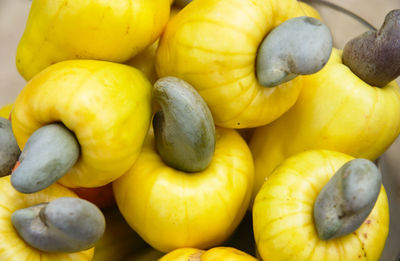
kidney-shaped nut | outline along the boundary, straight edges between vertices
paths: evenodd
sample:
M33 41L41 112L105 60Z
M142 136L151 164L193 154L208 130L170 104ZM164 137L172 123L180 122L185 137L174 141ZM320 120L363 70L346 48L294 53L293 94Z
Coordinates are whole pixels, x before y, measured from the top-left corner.
M400 75L400 9L393 10L386 15L384 23L378 31L368 31L353 39L346 44L343 50L343 63L349 67L352 72L368 84L379 87L383 87Z
M381 186L381 175L379 170L375 164L368 160L359 158L352 160L344 164L335 174L324 187L319 194L314 205L314 219L318 234L321 239L326 240L349 234L358 229L368 216L372 210L378 197Z
M103 235L105 228L105 219L101 211L94 204L82 199L70 197L62 197L48 203L44 203L15 211L11 216L12 223L21 237L31 246L45 252L76 252L91 248Z
M13 172L11 176L11 181L14 188L23 193L33 193L41 190L51 185L65 175L78 160L80 152L80 147L78 142L73 133L60 123L54 123L42 127L35 131L29 138L19 158L19 166Z
M194 172L204 170L209 164L214 154L216 139L215 127L212 115L206 103L203 99L191 85L184 81L175 77L165 77L160 79L155 83L153 92L155 100L160 104L162 111L156 113L153 120L154 133L157 149L163 160L170 166L183 171Z
M256 71L258 80L260 84L267 87L279 85L292 79L298 75L312 74L320 70L327 62L330 56L332 48L332 37L328 27L319 20L311 17L303 16L290 19L284 22L274 29L265 37L258 50L256 65Z
M21 152L13 134L10 121L4 118L0 117L0 176L5 176L11 174L12 169L18 159Z

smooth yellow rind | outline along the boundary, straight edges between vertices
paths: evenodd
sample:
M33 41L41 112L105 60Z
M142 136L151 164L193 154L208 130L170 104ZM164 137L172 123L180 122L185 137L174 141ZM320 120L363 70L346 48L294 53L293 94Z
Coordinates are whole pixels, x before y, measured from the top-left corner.
M264 181L281 162L286 158L302 151L312 149L325 149L343 152L357 158L365 158L373 161L379 157L392 143L400 133L400 95L399 88L395 81L382 88L370 86L354 75L348 67L341 63L341 50L333 49L330 59L323 69L317 73L303 77L304 87L296 103L288 112L271 124L255 129L250 144L255 163L255 185L253 193L253 199Z
M125 62L154 42L161 34L168 20L170 5L170 0L121 0L117 1L95 0L33 0L25 30L17 49L16 62L18 70L23 77L28 80L42 70L50 65L63 60L80 59L92 59L116 62Z
M13 104L14 103L9 103L11 104L8 104L0 108L0 117L2 117L8 119L12 110Z
M156 71L155 64L155 59L157 50L159 43L159 39L157 39L153 44L149 46L144 50L136 55L135 57L125 63L126 64L134 67L142 71L150 81L153 85L155 83L158 78ZM177 7L173 6L172 5L170 12L170 19L176 15L181 9Z
M326 241L319 239L313 220L313 205L322 188L343 164L354 158L340 152L321 150L300 153L285 160L267 179L257 195L253 208L253 218L254 234L258 252L264 260L293 260L294 256L296 260L335 261L360 260L378 261L385 244L389 229L389 213L387 196L383 186L373 210L362 225L354 232L348 235Z
M248 206L253 180L253 164L251 155L246 143L235 130L217 129L216 149L211 163L203 172L187 173L173 169L165 164L157 153L155 148L153 135L149 136L138 159L132 168L124 175L113 183L113 187L117 205L130 226L148 243L154 248L162 252L167 252L180 247L188 247L207 248L218 245L227 239L242 219Z
M12 114L12 127L19 146L23 149L26 142L32 133L40 127L50 123L61 122L74 133L80 145L80 156L77 162L72 168L60 181L64 185L71 187L96 187L105 185L116 179L129 169L137 158L149 127L151 116L151 92L152 86L141 72L129 66L109 62L88 60L72 60L58 63L46 69L27 84L17 97Z
M218 261L222 260L227 261L254 261L258 260L244 252L231 247L216 247L209 250L204 251L199 249L191 248L182 248L174 250L167 254L162 257L159 261Z
M197 90L207 103L213 115L216 125L231 128L248 128L264 125L278 118L294 104L303 85L300 77L274 88L267 88L260 85L257 80L255 70L255 64L258 47L268 32L286 20L294 17L306 15L318 15L317 11L294 0L275 1L269 0L256 0L252 1L234 0L205 0L194 1L179 12L174 18L170 20L162 36L156 58L156 68L159 76L175 76L188 82Z

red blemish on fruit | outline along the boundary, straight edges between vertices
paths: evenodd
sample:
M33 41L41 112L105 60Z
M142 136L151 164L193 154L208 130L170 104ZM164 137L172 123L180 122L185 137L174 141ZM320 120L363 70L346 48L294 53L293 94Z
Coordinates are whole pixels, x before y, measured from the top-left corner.
M371 220L366 220L365 223L367 224L371 224Z
M19 166L20 164L20 161L17 161L14 166L12 170L13 173Z
M112 184L110 183L104 186L93 188L71 188L71 190L75 192L80 198L87 200L101 208L109 207L114 205L115 201L113 193Z

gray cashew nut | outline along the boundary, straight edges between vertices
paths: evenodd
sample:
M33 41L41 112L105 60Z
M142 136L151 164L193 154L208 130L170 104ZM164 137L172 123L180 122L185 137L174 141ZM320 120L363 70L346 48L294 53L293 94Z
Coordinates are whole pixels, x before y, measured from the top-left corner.
M29 138L19 158L20 165L14 171L11 176L11 182L14 188L20 192L25 193L33 193L41 190L49 186L54 183L67 173L79 158L80 148L74 134L61 124L53 123L40 128L33 133Z
M206 168L211 161L215 149L216 135L214 122L210 111L206 103L193 87L183 80L173 77L165 77L158 80L154 86L153 93L155 101L159 103L162 110L155 114L153 121L154 132L157 150L163 160L170 166L183 171L192 172L200 171Z
M14 227L27 244L42 251L49 252L77 252L91 248L103 235L105 228L105 218L101 211L94 204L82 199L70 197L62 197L48 203L44 203L15 211L12 215L11 220Z
M265 37L258 50L256 64L256 72L259 83L264 86L271 87L278 85L291 80L298 75L303 75L312 74L322 69L329 59L332 49L332 37L329 28L317 19L311 17L303 16L290 19L284 22L275 28Z
M319 237L323 240L327 240L349 234L353 232L359 228L371 212L377 200L382 184L380 171L373 162L365 159L355 159L348 162L341 167L323 188L319 194L314 204L314 220Z
M7 119L0 117L0 177L5 176L11 174L13 168L19 157L21 152L19 148L15 138L13 134L11 126L11 122Z

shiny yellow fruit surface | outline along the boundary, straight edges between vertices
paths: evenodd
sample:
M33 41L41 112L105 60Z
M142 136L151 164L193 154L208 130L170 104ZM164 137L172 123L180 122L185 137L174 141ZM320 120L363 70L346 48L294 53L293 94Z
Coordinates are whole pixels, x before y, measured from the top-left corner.
M10 176L0 178L0 191L1 189L0 201L0 260L5 261L74 261L89 261L92 259L94 248L79 252L73 253L55 253L43 252L28 245L18 234L11 221L11 216L14 211L32 206L41 203L48 202L60 197L77 197L74 193L61 185L55 184L39 192L31 194L23 194L16 191L11 185Z
M123 0L115 1L93 0L33 0L25 30L18 47L16 61L17 67L21 75L28 80L46 67L59 61L75 59L92 59L119 62L126 61L151 44L158 38L168 20L170 5L170 0Z
M102 61L86 60L72 60L58 63L49 67L30 81L18 95L12 113L12 127L18 143L22 150L27 140L34 131L48 123L61 122L75 134L80 146L80 156L77 162L72 168L60 181L64 185L71 187L95 187L102 186L116 179L128 170L137 158L150 125L151 113L151 92L152 86L142 73L136 69L125 65Z
M319 238L314 224L313 211L314 202L322 188L343 164L353 159L353 157L337 152L322 150L317 150L300 153L285 160L267 179L257 195L253 208L253 222L255 238L258 252L263 259L271 261L290 260L340 261L359 260L377 261L381 255L389 229L389 218L388 201L384 188L382 187L376 203L372 211L363 224L353 233L334 239L324 241Z
M216 247L206 251L198 249L192 248L183 248L177 249L169 253L162 257L159 261L223 261L221 260L228 261L254 261L258 260L242 251L229 247Z
M382 88L375 87L367 84L352 73L350 69L341 63L341 50L334 49L326 66L320 71L314 74L303 77L304 86L298 100L294 106L280 118L271 124L256 129L250 142L250 147L254 157L256 174L253 195L253 199L264 181L285 158L308 149L325 149L343 152L357 158L365 158L373 161L377 158L386 150L399 134L400 130L400 94L398 85L394 81Z
M316 18L322 20L322 18L316 9L314 9L314 7L310 5L300 1L298 1L299 7L297 10L297 14L294 16L308 16Z
M127 62L125 63L136 68L142 71L150 81L153 85L158 78L155 67L155 61L156 53L159 43L159 39L157 39L154 43L139 53L133 58ZM176 15L181 9L177 7L173 6L172 5L170 12L170 19Z
M248 206L253 182L253 160L247 145L237 132L231 129L217 129L215 153L209 166L203 171L191 173L182 172L167 166L162 160L155 149L154 136L150 134L137 161L129 171L113 183L114 192L117 204L122 214L132 228L148 243L154 248L164 253L180 247L208 248L220 244L230 236L243 217Z
M298 16L308 15L318 17L317 12L310 7L293 0L272 1L266 0L204 0L191 2L169 22L162 36L156 59L156 68L159 76L175 76L188 82L197 90L207 103L213 115L216 125L231 128L248 128L264 125L278 118L294 104L303 85L300 77L279 86L271 88L267 88L260 85L257 80L255 70L255 64L258 47L268 32L286 20Z
M8 119L11 112L12 111L13 103L9 104L8 104L0 108L0 117L2 117Z
M155 59L156 51L158 47L159 43L159 40L156 40L153 44L149 46L144 50L138 54L132 59L125 63L142 71L150 81L153 85L155 83L158 78L155 68Z

